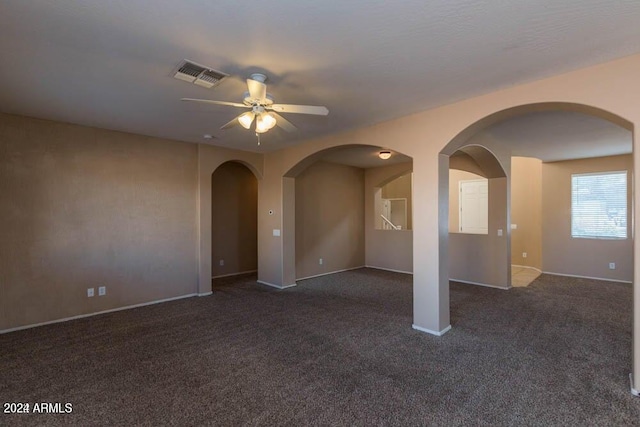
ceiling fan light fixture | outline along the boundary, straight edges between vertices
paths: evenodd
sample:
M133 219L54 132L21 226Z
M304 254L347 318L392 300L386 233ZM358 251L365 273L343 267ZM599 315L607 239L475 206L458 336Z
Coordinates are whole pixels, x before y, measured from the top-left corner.
M323 106L288 104L275 104L272 96L266 92L267 88L265 82L267 78L265 74L254 73L246 81L248 90L244 93L242 102L234 102L217 100L186 98L180 98L184 101L251 109L239 115L222 125L220 129L229 129L239 124L247 130L255 129L255 133L259 135L268 131L277 125L287 132L294 132L297 128L285 118L277 113L285 113L315 115L326 116L330 111ZM193 71L188 76L190 80L197 74Z
M237 119L241 126L248 130L248 128L249 130L254 119L254 114L252 111L248 111L238 116L238 118Z
M256 133L262 133L266 132L271 129L276 125L276 118L272 114L268 113L263 113L258 115L256 120Z
M391 156L391 151L387 150L382 150L384 151L380 151L378 155L380 159L385 160L389 159Z

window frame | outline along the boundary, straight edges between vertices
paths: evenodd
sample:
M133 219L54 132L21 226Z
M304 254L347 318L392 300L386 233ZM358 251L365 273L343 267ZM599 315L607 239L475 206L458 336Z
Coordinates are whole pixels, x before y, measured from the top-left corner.
M629 189L629 174L628 170L617 170L613 171L607 171L580 173L572 173L571 176L570 192L571 190L570 201L570 228L571 238L576 239L607 240L618 240L620 241L629 239L629 197L628 193ZM579 235L574 234L574 230L576 217L574 214L574 207L576 203L574 197L576 192L574 189L574 179L582 177L595 176L604 176L606 175L624 175L625 187L624 185L625 217L625 227L624 236L600 235L589 235L585 234Z

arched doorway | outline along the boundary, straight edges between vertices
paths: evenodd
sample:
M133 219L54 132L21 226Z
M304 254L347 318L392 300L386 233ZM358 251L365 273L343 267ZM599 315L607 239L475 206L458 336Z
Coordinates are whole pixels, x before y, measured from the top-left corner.
M448 143L440 153L440 177L443 177L443 170L448 169L453 155L457 150L473 141L473 137L481 131L504 121L528 114L550 111L561 111L578 113L600 118L608 121L628 131L630 135L629 141L632 148L633 130L632 123L621 117L604 110L586 105L567 103L542 103L524 105L499 111L475 122L459 133ZM502 164L509 165L506 169L508 178L511 173L511 157L518 155L524 155L511 146L491 138L485 138L482 143L494 152ZM446 277L451 260L448 250L440 251L440 265L446 267L439 270L440 277L439 282L441 287L449 285ZM449 185L446 179L440 179L438 189L440 210L449 206ZM630 271L628 276L632 281L634 276L632 254L634 232L632 224L628 224L628 235L627 254L629 261ZM563 188L569 188L565 193L565 200L568 196L570 201L567 206L573 207L573 175L565 174L563 178L569 183L557 184ZM634 167L633 157L630 150L627 154L629 167L624 172L628 175L627 185L631 186L633 181L632 174ZM628 221L632 222L633 214L635 210L634 201L629 191L628 216ZM439 239L440 248L447 248L451 244L449 235L440 234ZM511 217L510 206L508 206L507 217L507 237L510 238L511 224ZM446 218L440 216L439 223L441 229L445 224ZM510 265L510 252L504 258L504 264ZM638 294L638 284L634 281L634 294ZM615 269L615 263L610 263L610 269ZM563 210L569 210L565 205L561 205ZM590 245L580 242L585 248ZM570 237L575 237L572 233ZM633 343L637 347L637 342Z
M316 152L297 163L283 176L283 228L288 231L283 236L283 271L286 285L294 285L297 279L332 273L342 270L367 266L395 271L412 272L412 230L406 227L391 231L376 228L376 191L382 183L403 175L411 194L411 180L412 158L392 150L390 159L382 160L379 155L382 147L363 145L350 145L330 148ZM405 203L405 211L410 219L411 197Z
M257 210L258 182L252 171L241 163L234 161L228 161L219 166L211 175L212 249L211 254L212 278L257 272Z
M578 104L556 102L558 103L541 103L524 105L503 110L490 115L474 123L459 133L441 151L440 176L446 175L451 163L456 161L454 153L471 143L481 145L492 152L495 157L504 167L507 177L510 177L512 155L520 155L520 153L513 154L513 148L501 141L486 137L478 139L473 137L479 134L485 129L502 122L529 114L547 111L568 111L598 117L633 132L633 125L623 118L604 110L589 106ZM439 203L441 207L449 208L449 183L442 179L439 182ZM449 246L449 235L440 235L440 243L444 248ZM448 266L450 261L448 252L440 254L441 261ZM448 269L440 271L440 284L447 282L445 278L448 274ZM510 206L507 208L506 223L511 225L511 217ZM439 217L440 228L446 225L447 217ZM508 241L510 239L510 226L504 230ZM510 195L510 184L509 179L507 185ZM510 255L504 257L507 264ZM633 212L633 206L630 206L629 212Z
M220 151L210 146L202 144L198 146L198 201L197 210L198 214L197 223L198 249L198 269L196 293L200 296L211 295L212 270L212 234L211 230L212 222L212 175L219 166L227 162L232 161L243 165L251 171L260 184L264 178L264 172L263 155L256 153L244 153Z

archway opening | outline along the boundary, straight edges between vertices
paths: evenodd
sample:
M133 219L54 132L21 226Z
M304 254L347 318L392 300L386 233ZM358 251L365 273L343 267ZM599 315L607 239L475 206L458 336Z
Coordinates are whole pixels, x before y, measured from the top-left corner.
M538 260L532 260L544 274L532 284L556 289L556 295L564 295L572 288L576 293L593 291L597 302L603 300L597 293L622 286L613 282L627 283L617 298L628 300L632 293L638 293L638 285L634 280L633 239L633 213L635 209L631 190L634 167L633 154L633 126L629 121L597 108L583 105L559 103L546 103L521 106L495 113L473 124L458 134L441 152L441 168L448 168L454 161L453 154L462 147L472 144L488 147L505 167L509 199L507 206L506 236L514 247L496 267L508 266L512 257L516 263L527 263L532 253L540 253ZM563 345L585 348L584 342L595 335L611 336L611 331L585 326L572 336L584 335L583 341L567 340ZM632 310L627 311L616 309L603 315L602 319L616 318L615 325L631 324ZM439 186L439 207L450 207L449 182L441 180ZM448 251L440 253L440 264L449 267L451 260ZM450 235L440 235L440 246L445 248L452 243ZM440 283L448 283L448 268L440 270ZM526 233L530 227L537 227L538 238ZM455 327L456 308L452 308L452 323ZM591 312L578 317L584 322ZM573 309L578 313L581 305L577 302ZM600 304L591 304L601 310L607 310Z
M450 168L455 168L463 158L459 150L470 145L486 147L505 168L508 192L504 232L509 248L498 268L506 264L510 266L512 257L515 267L524 267L552 273L627 282L633 281L632 236L631 220L627 221L633 211L630 180L633 169L633 128L630 122L609 112L589 106L566 103L546 103L520 106L498 112L478 121L461 132L440 152L446 156ZM570 229L576 221L572 197L572 179L581 174L617 172L627 173L625 220L621 219L601 202L601 218L608 217L613 224L624 222L627 230L627 239L580 239ZM450 207L452 203L449 183L440 182L440 200ZM440 236L444 248L451 244L450 236ZM452 261L446 253L446 263L449 267ZM441 271L441 281L446 273Z
M410 224L412 213L412 158L391 150L390 159L381 159L380 154L382 147L363 145L351 145L332 148L315 153L295 165L283 178L284 200L283 222L287 231L284 235L284 276L291 285L297 280L368 266L374 268L412 273L412 234ZM396 213L405 223L405 227L399 226L387 230L376 227L380 213L376 204L376 195L382 199L381 188L395 179L399 179L385 189L386 200L402 200L404 210L396 206Z
M211 253L212 279L245 274L255 274L257 270L257 212L258 182L253 172L241 162L229 161L222 164L211 175L212 225L212 249Z

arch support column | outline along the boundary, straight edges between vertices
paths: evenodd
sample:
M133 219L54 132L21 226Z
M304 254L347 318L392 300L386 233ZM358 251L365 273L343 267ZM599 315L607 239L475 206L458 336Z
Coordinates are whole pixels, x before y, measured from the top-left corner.
M264 157L265 163L265 172L259 186L258 209L258 282L278 289L283 289L295 285L295 221L295 182L293 178L283 177L282 154L278 153L266 153Z
M283 177L282 189L283 193L282 245L282 272L283 270L282 283L282 287L288 287L296 285L296 271L295 264L296 260L295 229L295 178L289 177Z
M640 132L634 127L633 138L633 162L634 166L633 181L633 225L634 269L633 292L633 322L632 345L632 362L631 385L631 392L635 395L640 397L640 240L637 235L637 227L640 222L640 210L637 206L637 201L638 189L640 189L640 173L638 173L638 165L640 165ZM640 118L634 121L636 125L640 123Z
M450 329L448 261L448 184L449 180L448 169L449 156L441 155L414 158L414 180L415 188L421 188L421 197L414 197L414 216L413 263L414 267L413 288L413 328L439 337Z

